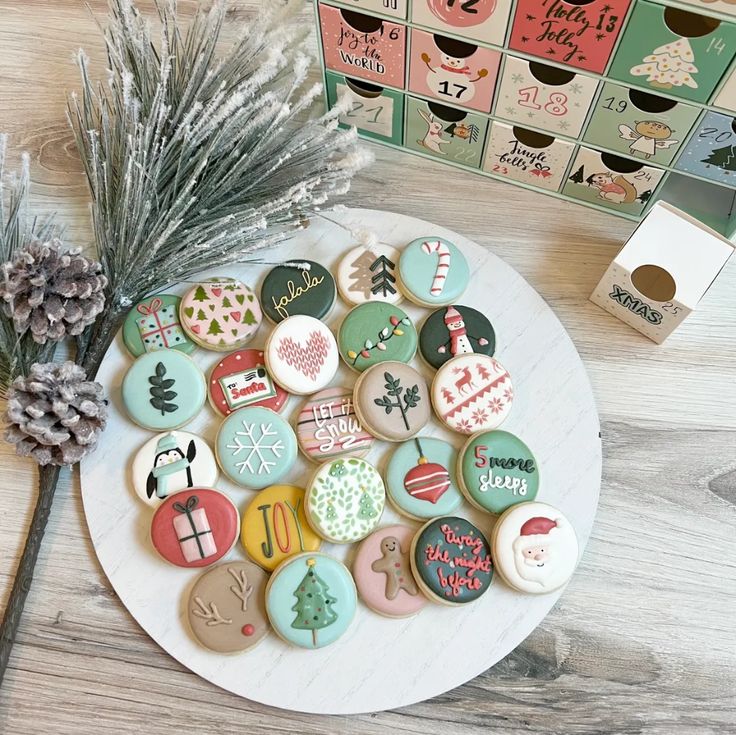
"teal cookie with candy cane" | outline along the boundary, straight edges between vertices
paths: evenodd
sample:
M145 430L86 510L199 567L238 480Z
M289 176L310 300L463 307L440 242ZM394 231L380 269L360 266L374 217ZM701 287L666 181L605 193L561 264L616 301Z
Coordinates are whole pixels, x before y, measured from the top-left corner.
M144 299L134 306L125 319L122 330L124 344L132 356L137 357L145 353L163 349L175 349L190 355L196 348L196 344L187 337L181 325L179 317L180 297L169 294L161 294Z

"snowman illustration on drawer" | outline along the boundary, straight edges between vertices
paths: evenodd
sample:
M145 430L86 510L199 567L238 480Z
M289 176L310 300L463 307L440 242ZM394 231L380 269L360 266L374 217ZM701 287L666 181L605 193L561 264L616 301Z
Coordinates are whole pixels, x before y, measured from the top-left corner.
M475 45L456 40L435 35L434 40L437 47L437 55L434 59L428 52L422 52L421 59L428 69L426 82L429 88L433 93L441 98L451 98L461 103L466 104L472 100L476 92L475 83L487 77L489 73L488 69L483 68L472 70L467 60L479 49Z

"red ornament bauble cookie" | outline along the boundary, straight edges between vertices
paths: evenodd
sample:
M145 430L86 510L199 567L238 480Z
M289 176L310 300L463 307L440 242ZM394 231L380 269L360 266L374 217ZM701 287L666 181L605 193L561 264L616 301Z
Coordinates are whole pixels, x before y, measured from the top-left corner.
M426 500L435 504L451 485L450 475L446 468L439 464L428 462L427 457L421 456L417 464L407 472L404 478L404 487L410 495L420 500Z
M454 27L466 27L477 26L490 18L496 7L496 0L478 0L474 3L454 2L447 0L427 0L428 7L436 17Z

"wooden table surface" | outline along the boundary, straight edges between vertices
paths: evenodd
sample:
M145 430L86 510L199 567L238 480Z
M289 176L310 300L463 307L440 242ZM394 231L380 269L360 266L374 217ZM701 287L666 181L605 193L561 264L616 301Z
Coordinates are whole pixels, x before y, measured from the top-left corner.
M591 377L602 420L604 472L598 519L578 572L548 618L516 651L477 679L439 698L399 710L349 718L314 717L271 709L227 694L195 676L159 649L137 625L113 593L95 557L84 519L77 472L63 474L16 644L0 697L0 733L362 733L642 733L663 735L736 732L736 628L734 624L736 456L736 258L729 264L692 316L661 346L656 346L586 300L633 225L629 222L373 145L377 163L355 181L349 203L411 214L446 225L493 249L526 277L556 311L578 348ZM72 52L83 45L103 76L102 47L94 18L104 18L104 0L92 0L90 13L81 0L0 0L0 131L10 132L12 148L31 152L35 209L60 213L70 244L90 245L87 187L65 117L65 92L79 87ZM2 510L0 517L0 611L5 604L35 500L35 469L0 442Z

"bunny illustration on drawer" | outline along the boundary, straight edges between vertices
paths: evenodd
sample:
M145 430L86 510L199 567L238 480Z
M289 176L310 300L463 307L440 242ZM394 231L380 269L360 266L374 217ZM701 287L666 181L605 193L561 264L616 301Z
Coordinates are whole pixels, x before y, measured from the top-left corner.
M687 142L675 165L675 169L695 174L714 181L736 187L736 121L733 117L712 112L708 112Z
M405 20L407 16L408 0L344 0L345 4L351 4L361 11L368 12L376 12L391 16Z
M322 43L325 66L332 70L385 85L404 88L404 76L406 27L375 17L326 5L320 3L319 9Z
M512 0L412 0L412 22L465 38L502 46L504 41L510 13Z

